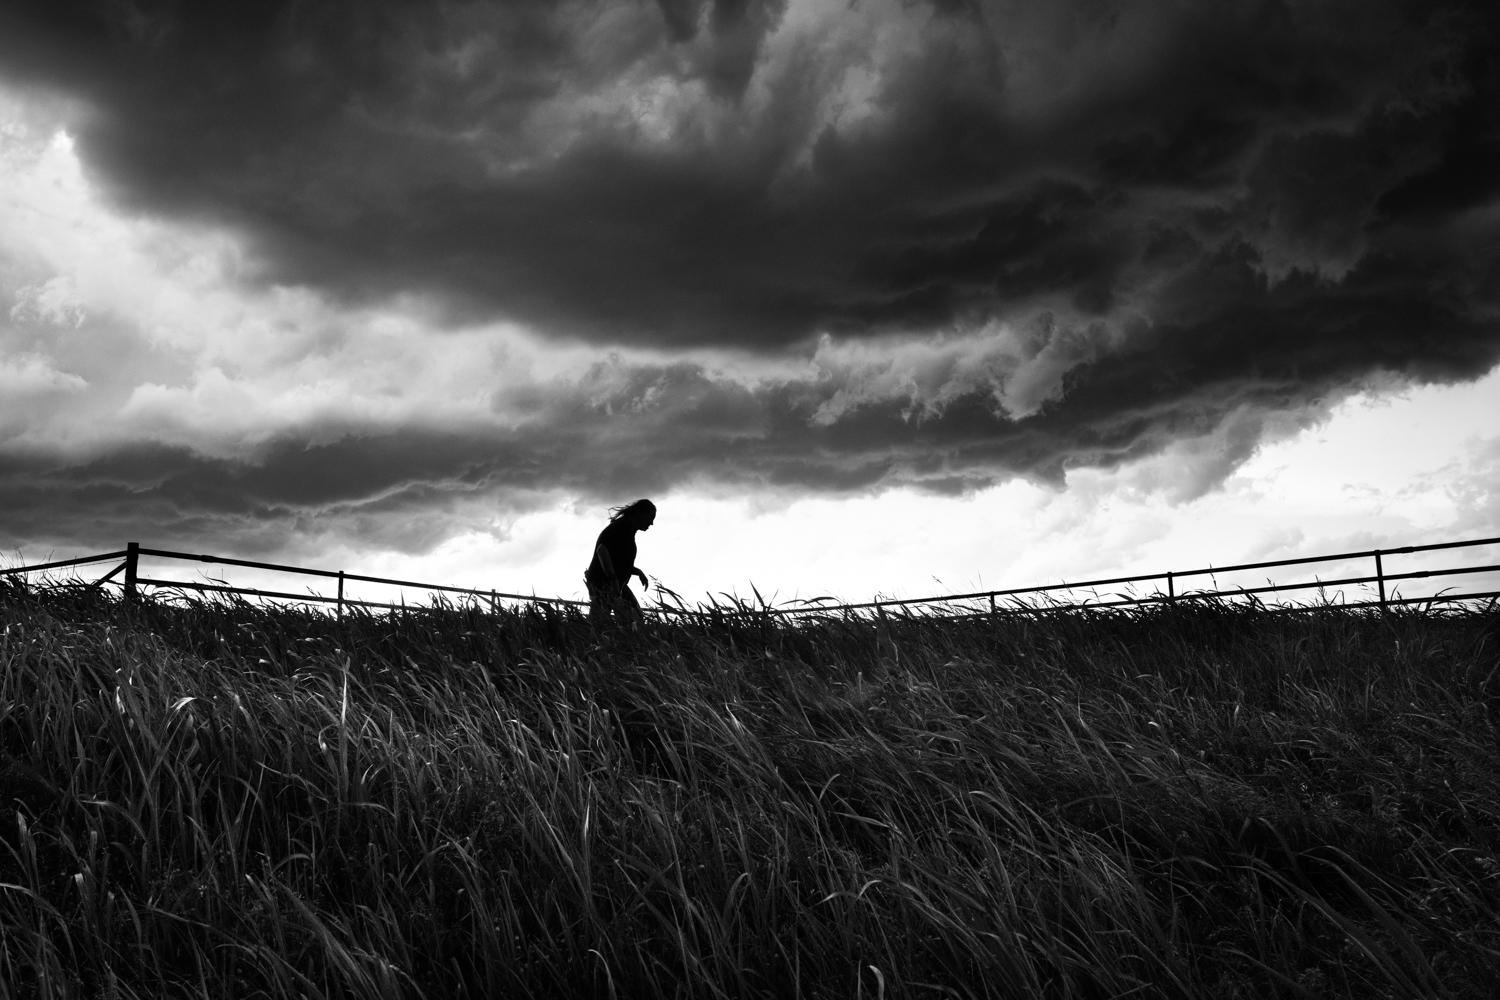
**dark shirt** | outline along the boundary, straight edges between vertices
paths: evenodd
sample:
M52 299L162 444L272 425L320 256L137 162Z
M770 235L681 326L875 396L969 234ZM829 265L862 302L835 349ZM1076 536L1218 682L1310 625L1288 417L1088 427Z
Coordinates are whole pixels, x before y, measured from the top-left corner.
M633 572L637 550L635 536L637 529L627 524L623 518L609 523L598 536L594 555L586 572L586 580L597 585L618 582L626 585ZM610 558L614 572L612 577L600 566L598 552L600 546L604 547Z

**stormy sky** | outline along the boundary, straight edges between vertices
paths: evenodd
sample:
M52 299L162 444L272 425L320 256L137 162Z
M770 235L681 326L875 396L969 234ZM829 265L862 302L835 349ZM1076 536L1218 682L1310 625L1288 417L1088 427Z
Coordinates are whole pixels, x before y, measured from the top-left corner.
M1284 502L1254 547L1279 554L1350 536L1500 531L1495 369L1500 358L1500 11L1492 3L882 0L507 2L11 0L0 9L0 544L27 554L113 548L126 539L202 551L393 566L447 552L446 572L508 572L507 586L575 590L579 557L607 506L647 495L677 502L652 538L680 582L742 590L752 561L784 591L820 585L797 570L827 552L826 581L851 597L923 583L939 564L965 586L1004 564L1045 576L1063 550L1075 570L1176 554L1151 544L1192 523L1227 562L1249 543L1235 528L1278 487L1315 495L1329 456L1274 463L1275 448L1313 448L1331 426L1364 441L1344 478L1323 483L1319 510L1354 513L1347 490L1379 474L1388 495L1358 526ZM1447 513L1381 521L1416 476ZM1433 420L1421 435L1370 435L1383 405L1412 407L1394 425ZM1132 555L1099 559L1100 537L1124 531Z

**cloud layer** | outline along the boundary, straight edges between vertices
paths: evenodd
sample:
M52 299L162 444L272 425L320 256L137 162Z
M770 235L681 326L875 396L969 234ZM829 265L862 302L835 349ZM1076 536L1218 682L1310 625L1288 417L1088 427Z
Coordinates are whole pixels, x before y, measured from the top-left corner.
M1314 421L1339 397L1381 383L1473 380L1500 361L1500 17L1490 4L1303 3L783 1L332 3L20 2L0 11L0 76L19 97L5 135L9 237L0 237L0 506L12 541L110 542L138 526L265 549L328 530L413 549L556 496L611 499L671 489L858 492L900 484L953 494L1019 475L1056 483L1070 467L1109 467L1194 441L1173 494L1208 490L1266 439Z

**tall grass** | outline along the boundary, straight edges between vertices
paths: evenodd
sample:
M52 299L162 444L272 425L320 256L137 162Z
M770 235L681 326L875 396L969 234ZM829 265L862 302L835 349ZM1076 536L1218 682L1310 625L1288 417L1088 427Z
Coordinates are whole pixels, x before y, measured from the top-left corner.
M83 588L12 588L0 596L0 985L6 996L233 997L1491 997L1500 978L1500 753L1495 734L1500 638L1495 614L1344 611L1289 615L1212 604L1018 618L780 621L746 608L630 629L594 629L580 615L533 608L496 614L449 606L334 621L319 613L224 602L120 601Z

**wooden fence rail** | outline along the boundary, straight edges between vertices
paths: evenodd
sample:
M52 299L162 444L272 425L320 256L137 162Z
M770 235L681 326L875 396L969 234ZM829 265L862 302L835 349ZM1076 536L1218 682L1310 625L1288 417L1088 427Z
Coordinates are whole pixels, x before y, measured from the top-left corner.
M1341 607L1386 607L1416 603L1469 601L1500 598L1500 590L1406 598L1387 586L1410 580L1500 572L1500 563L1392 573L1385 572L1385 557L1500 544L1500 536L1451 542L1351 552L1036 586L910 598L828 604L826 597L797 602L801 607L773 607L762 604L758 612L786 616L895 610L923 606L969 614L1047 611L1083 606L1105 608L1211 598L1240 598L1375 583L1378 596L1375 601L1343 602ZM462 594L497 610L501 600L565 607L587 606L587 601L469 588L232 558L148 548L131 541L124 550L0 570L0 578L118 560L122 562L91 584L100 587L125 574L118 584L127 598L134 599L142 586L199 592L233 594L301 603L334 605L340 618L346 606L402 610L406 604L353 599L344 595L347 581L411 588L438 594ZM337 595L298 593L140 576L140 561L143 557L258 569L337 580ZM1374 574L1247 587L1180 591L1179 584L1186 578L1363 559L1373 559ZM1117 593L1098 600L1098 588L1154 584L1156 589L1145 596ZM659 603L649 609L658 613L695 616L716 613ZM1037 604L1034 599L1090 592L1093 598Z
M487 602L493 611L501 599L553 605L586 606L588 602L575 600L460 587L302 567L202 554L195 554L143 547L130 541L125 550L46 563L0 570L0 577L122 559L121 564L91 584L101 587L123 571L122 589L127 598L135 598L141 586L191 590L204 593L226 593L306 603L335 605L341 617L345 606L401 610L405 604L352 599L344 595L345 580L413 588L430 592L462 594ZM142 557L244 567L337 580L337 595L332 597L314 593L297 593L141 576L139 566Z
M1121 597L1115 601L1087 601L1091 608L1167 602L1183 598L1246 596L1370 583L1377 583L1378 600L1345 606L1382 606L1425 602L1432 598L1388 598L1386 583L1434 577L1500 571L1500 564L1459 567L1391 574L1384 571L1383 557L1500 544L1500 537L1493 537L1386 549L1376 549L1176 571L1028 587L900 599L893 599L799 609L785 609L784 613L891 608L917 605L950 604L965 601L988 599L993 610L997 598L1018 597L1063 592L1091 591L1108 586L1165 583L1167 592L1158 591L1146 597ZM1176 586L1182 578L1341 561L1374 559L1375 573L1370 575L1223 590L1213 589L1178 594ZM1456 595L1449 600L1495 598L1500 591Z

